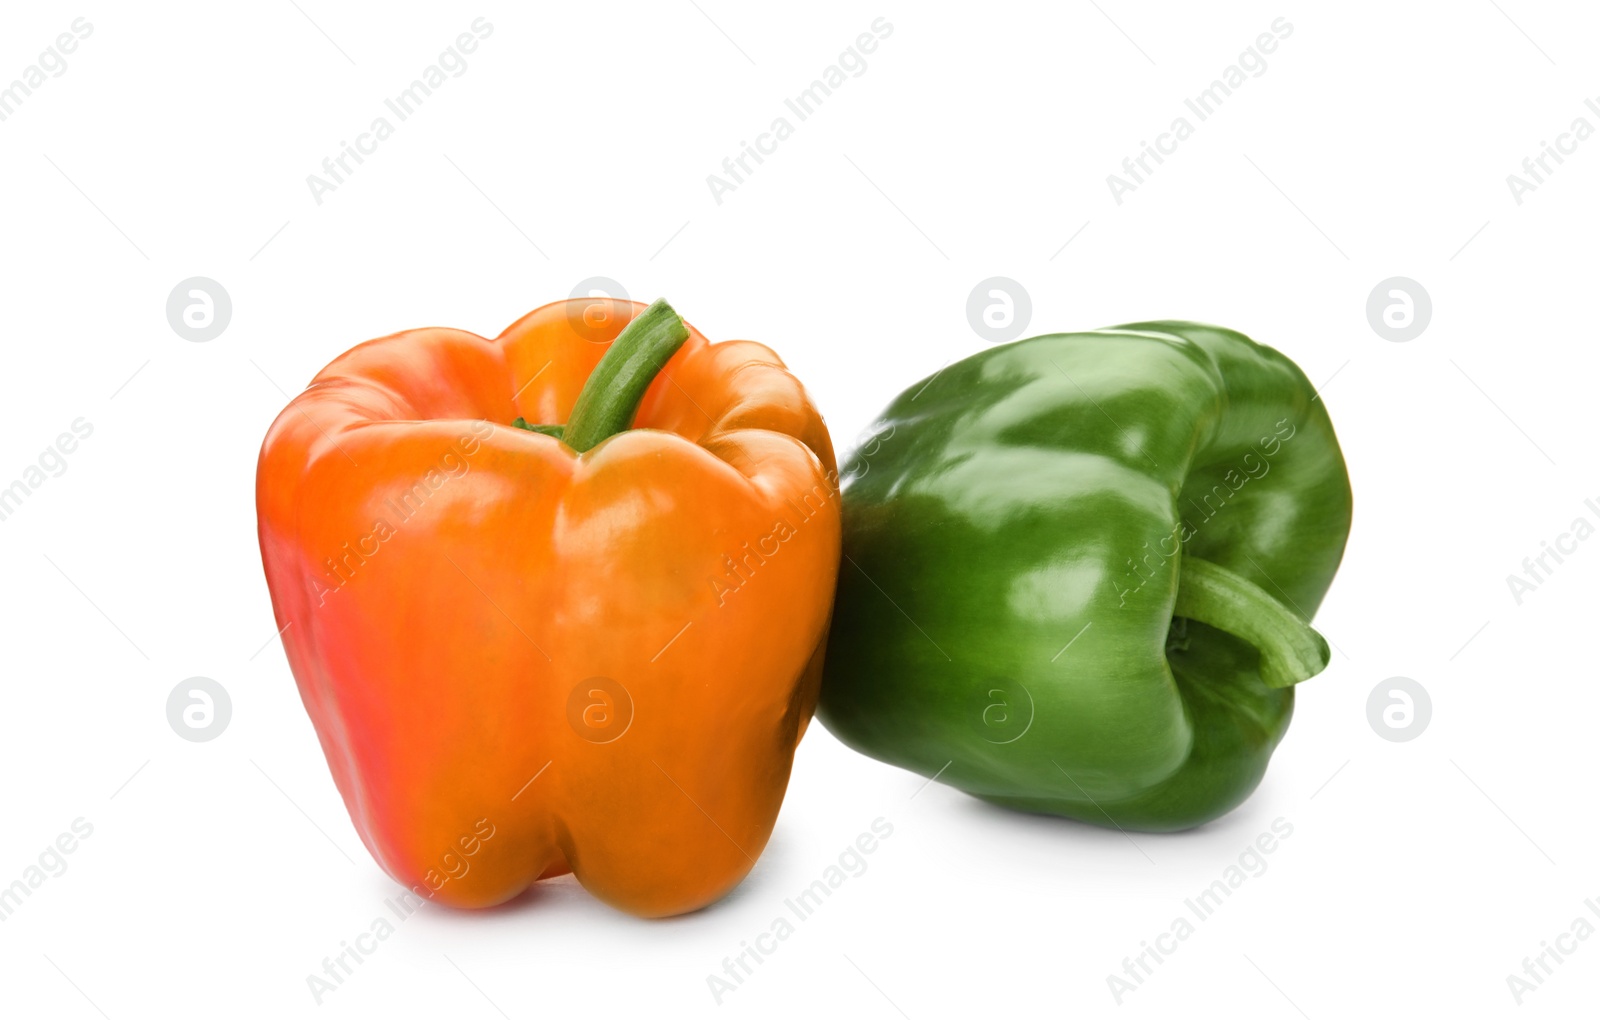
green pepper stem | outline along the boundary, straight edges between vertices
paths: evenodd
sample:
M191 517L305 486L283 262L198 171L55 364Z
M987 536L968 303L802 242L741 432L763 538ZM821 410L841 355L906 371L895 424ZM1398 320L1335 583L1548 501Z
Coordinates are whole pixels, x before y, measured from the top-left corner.
M1265 590L1235 573L1209 561L1185 555L1181 561L1181 574L1173 615L1216 627L1249 643L1259 651L1261 679L1271 688L1289 687L1321 672L1331 660L1327 640Z
M611 436L631 428L644 394L664 365L688 339L688 331L681 319L664 299L658 299L628 323L593 370L577 399L564 431L563 441L581 454Z

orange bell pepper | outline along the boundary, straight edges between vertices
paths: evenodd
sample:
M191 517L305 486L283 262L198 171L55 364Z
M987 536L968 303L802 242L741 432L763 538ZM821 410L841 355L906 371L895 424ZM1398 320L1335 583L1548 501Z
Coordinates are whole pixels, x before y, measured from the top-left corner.
M267 582L289 663L354 826L379 865L418 895L457 907L486 907L515 897L536 880L570 872L597 898L641 917L695 910L721 897L746 875L768 840L815 701L839 558L840 526L835 460L825 422L774 352L748 340L711 344L665 305L581 299L538 308L493 340L443 327L405 332L361 344L331 363L277 418L263 444L256 477L259 536Z

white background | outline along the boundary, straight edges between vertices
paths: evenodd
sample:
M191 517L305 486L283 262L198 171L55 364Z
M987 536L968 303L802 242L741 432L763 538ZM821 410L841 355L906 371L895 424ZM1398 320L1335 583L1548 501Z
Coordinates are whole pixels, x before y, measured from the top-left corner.
M0 1011L10 1016L573 1015L1218 1015L1343 1017L1374 1004L1386 1014L1563 1016L1600 994L1600 938L1586 942L1519 1008L1505 982L1598 898L1594 636L1600 541L1587 542L1519 606L1505 580L1600 497L1595 461L1594 232L1600 139L1589 139L1519 205L1505 180L1600 96L1596 11L1539 0L1429 4L982 4L955 16L921 5L557 4L367 4L269 0L245 5L8 4L0 30L0 83L17 75L81 15L94 32L0 127L1 484L10 484L79 416L95 431L0 529L4 648L0 886L12 882L79 816L94 832L0 928ZM425 907L318 1007L305 979L380 914L397 887L372 863L346 817L278 644L255 539L253 478L259 441L290 393L354 342L411 326L452 325L488 335L591 275L613 276L644 301L663 294L711 339L758 338L780 351L826 414L842 453L892 395L952 360L984 349L963 311L975 282L1009 275L1032 294L1032 334L1172 316L1224 323L1280 348L1323 390L1349 462L1357 512L1344 565L1315 623L1340 650L1328 671L1302 687L1295 721L1256 796L1229 817L1185 835L1137 836L1002 811L845 750L819 725L805 739L771 844L748 880L723 902L690 917L645 923L600 905L568 878L481 915ZM494 34L338 191L314 203L305 180L481 14ZM720 1007L706 981L880 815L895 834ZM1280 816L1294 827L1267 864L1119 1007L1106 981ZM881 15L894 33L743 185L716 204L705 181ZM1105 181L1281 16L1294 33L1139 189L1115 203ZM174 284L195 274L221 281L234 300L231 326L209 344L177 337L163 311ZM232 725L209 744L179 740L165 718L169 690L198 674L231 692ZM1392 676L1412 677L1432 695L1432 724L1409 743L1382 740L1367 721L1368 694ZM1395 274L1426 286L1434 318L1415 341L1389 343L1367 324L1368 292Z

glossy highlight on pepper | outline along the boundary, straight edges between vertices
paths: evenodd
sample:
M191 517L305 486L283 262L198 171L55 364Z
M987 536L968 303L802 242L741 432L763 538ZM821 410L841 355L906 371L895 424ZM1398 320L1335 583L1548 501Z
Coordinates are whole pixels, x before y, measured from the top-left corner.
M1163 831L1191 828L1232 810L1254 791L1291 719L1295 685L1328 665L1328 645L1309 625L1341 560L1352 514L1349 480L1327 411L1303 373L1285 356L1229 329L1165 320L1027 339L977 354L904 391L872 429L873 440L846 460L844 551L819 716L839 739L861 751L998 804L1126 829Z
M453 906L484 907L510 900L538 879L570 872L596 897L641 917L683 913L715 901L745 877L767 842L816 697L840 546L837 480L829 434L803 388L770 349L746 340L711 344L666 305L584 298L540 307L492 339L453 329L417 329L361 344L334 361L276 419L262 447L257 476L258 527L264 566L285 651L338 788L361 838L381 867L420 896Z

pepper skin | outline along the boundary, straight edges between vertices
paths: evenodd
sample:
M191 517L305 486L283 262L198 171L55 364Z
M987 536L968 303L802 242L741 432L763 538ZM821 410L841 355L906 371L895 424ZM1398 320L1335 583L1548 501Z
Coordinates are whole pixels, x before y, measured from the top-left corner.
M275 421L259 455L257 501L261 554L286 654L350 818L377 863L417 895L456 907L488 907L516 896L538 879L571 872L598 899L642 917L682 914L717 900L746 876L773 829L797 745L814 708L839 556L839 505L830 436L803 388L770 349L749 341L710 344L667 308L606 299L559 302L533 311L493 340L449 328L408 331L359 345L327 366ZM590 428L585 452L512 422L567 423L582 392L624 431ZM653 363L646 348L600 362L636 315L672 337Z
M1255 789L1291 718L1294 685L1327 664L1327 644L1307 626L1340 563L1350 524L1351 496L1344 463L1324 406L1298 367L1277 352L1229 330L1183 322L1150 322L1087 333L1040 336L979 353L908 389L883 413L870 442L845 462L844 555L818 716L841 741L864 753L999 804L1132 830L1169 831L1198 826L1235 808Z

